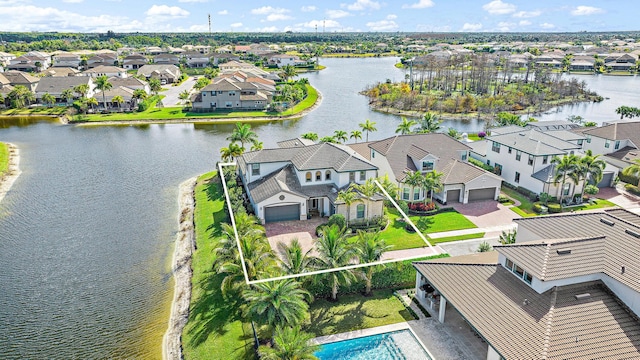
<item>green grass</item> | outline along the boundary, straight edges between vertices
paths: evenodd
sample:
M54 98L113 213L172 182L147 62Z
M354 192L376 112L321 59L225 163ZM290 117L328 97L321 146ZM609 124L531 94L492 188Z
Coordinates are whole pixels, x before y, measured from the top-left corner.
M56 106L54 107L38 107L34 108L12 109L6 109L0 112L1 116L29 115L55 116L59 116L65 114L67 107L63 106Z
M321 336L369 328L408 321L414 319L401 302L393 294L393 290L374 290L372 297L365 297L360 294L338 295L338 302L334 303L323 299L318 299L310 304L310 322L306 324L305 330L317 336Z
M518 201L521 203L518 207L512 207L511 206L512 211L516 212L522 216L535 216L536 215L533 209L533 202L527 197L523 195L512 189L506 187L502 187L501 192L509 197ZM520 211L516 210L516 208L519 208ZM527 214L523 215L522 214Z
M478 232L480 233L475 233L462 235L445 237L437 238L430 238L430 243L434 244L457 241L473 239L482 238L485 236L485 232Z
M240 321L237 316L239 303L225 298L221 295L220 286L223 277L212 270L214 257L213 252L219 232L220 223L228 221L224 208L224 198L221 186L218 181L216 171L199 176L195 192L196 206L194 215L197 249L193 254L192 263L193 274L192 281L192 296L190 308L189 320L182 334L182 345L185 359L253 359L253 354L250 327Z
M9 160L9 149L7 144L0 142L0 177L8 170Z

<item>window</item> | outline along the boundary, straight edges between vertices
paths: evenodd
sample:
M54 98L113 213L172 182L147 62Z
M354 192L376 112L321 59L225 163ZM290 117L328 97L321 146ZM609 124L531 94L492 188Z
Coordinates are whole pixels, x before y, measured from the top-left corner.
M505 266L508 270L512 271L514 263L511 260L507 259L506 258Z
M514 181L517 183L519 183L520 179L520 174L519 172L515 172L515 177Z
M569 195L570 187L570 183L565 183L563 189L562 193L563 193L564 196Z
M543 157L542 164L547 164L548 160L548 155L544 155Z
M620 145L620 141L616 140L615 143L614 148L615 150L619 149Z
M492 151L499 153L500 153L500 144L494 141L492 143Z
M486 163L488 165L490 165L490 160L487 160Z
M375 152L376 151L372 150L371 155L372 158L375 158Z
M419 200L420 196L420 190L418 189L414 189L413 200L416 201L414 200Z
M314 180L319 181L321 181L322 180L322 176L321 171L316 171L315 177L316 179Z
M366 171L360 171L359 176L359 180L361 181L365 181L366 179Z
M586 139L587 143L591 143L591 135L587 135Z
M423 161L422 164L422 171L431 171L434 169L434 165L433 161Z
M578 145L581 146L583 145L583 139L579 139L577 142Z
M533 165L534 161L534 157L533 155L529 155L528 160L528 165Z
M325 180L331 180L331 172L330 170L326 170L325 175Z
M461 158L462 161L467 161L468 154L466 151L462 153Z
M251 167L253 176L260 175L260 164L252 164Z
M610 146L610 140L606 140L605 143L605 148L609 148Z
M231 90L228 94L228 96L232 97L236 95L236 93L232 91Z
M525 271L523 279L527 284L531 284L532 280L532 275L528 273Z
M518 265L516 264L512 261L508 259L506 259L505 264L505 268L511 271L515 274L521 279L528 284L531 284L533 278L531 274L530 274Z
M349 182L355 182L355 172L350 172L349 175Z
M512 153L512 149L510 146L508 149L508 154L511 154Z
M226 101L225 103L225 107L229 108L233 106L233 103L229 101Z
M516 160L519 161L521 160L521 153L520 151L516 151Z
M410 189L408 188L403 188L403 197L402 195L403 200L409 200L410 193Z
M312 180L312 176L311 172L307 172L306 175L306 182L311 182Z
M516 264L514 264L513 272L518 275L518 276L522 278L524 274L524 269L519 266Z
M495 174L500 176L502 173L502 165L501 165L497 163L495 163L494 168L494 172Z
M365 214L365 205L363 204L358 204L357 207L357 218L360 219L364 218Z

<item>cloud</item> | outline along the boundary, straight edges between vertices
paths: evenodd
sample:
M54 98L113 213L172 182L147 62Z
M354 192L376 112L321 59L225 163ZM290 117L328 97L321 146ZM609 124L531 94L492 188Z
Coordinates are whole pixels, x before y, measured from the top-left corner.
M222 11L218 11L217 14L220 15L227 15L230 13L226 10L220 10Z
M397 15L393 14L388 14L390 15L387 15L386 19L388 20L392 20L397 19Z
M548 23L544 22L546 23L541 23L539 26L543 29L550 29L555 28L555 25L550 23Z
M239 28L243 26L244 25L240 22L238 22L230 24L230 27L233 28Z
M176 6L158 5L154 5L144 13L148 16L158 16L176 18L185 17L190 14L188 11Z
M606 11L604 9L588 6L578 6L573 10L572 9L571 14L575 16L585 16L604 13Z
M481 30L483 26L481 23L465 23L461 29L461 31L472 32Z
M418 3L410 4L403 4L402 7L404 9L410 8L415 9L421 9L431 7L435 5L433 1L431 0L419 0Z
M281 21L285 20L292 19L292 17L288 15L284 14L269 14L266 18L265 20L268 21L272 22L275 21Z
M178 2L183 3L204 3L209 1L207 0L178 0Z
M542 12L538 10L534 10L536 11L520 11L513 14L513 17L520 18L531 18L535 17L540 16Z
M302 12L312 12L317 10L316 6L312 6L313 5L309 6L302 6L301 9Z
M502 2L501 0L494 0L484 5L483 4L483 9L491 14L496 15L502 15L512 13L516 11L516 6L512 4Z
M528 26L532 24L531 21L525 20L521 20L520 22L519 20L519 25L522 26Z
M352 15L348 12L343 10L328 10L325 12L328 18L332 19L336 19L346 17Z
M510 22L500 22L499 21L497 30L503 32L507 32L512 30L512 28L516 26L516 23Z
M264 7L252 9L251 12L252 14L259 15L280 14L288 13L291 11L290 10L282 8L274 8L270 6L262 6Z
M68 3L81 3L85 0L63 0L63 2Z
M370 30L375 31L389 31L397 29L398 27L397 23L391 20L381 20L379 21L371 22L367 22L366 25Z
M349 10L354 11L360 11L368 9L376 10L380 9L381 5L378 2L370 0L356 0L356 2L352 4L341 4L341 7L345 7Z

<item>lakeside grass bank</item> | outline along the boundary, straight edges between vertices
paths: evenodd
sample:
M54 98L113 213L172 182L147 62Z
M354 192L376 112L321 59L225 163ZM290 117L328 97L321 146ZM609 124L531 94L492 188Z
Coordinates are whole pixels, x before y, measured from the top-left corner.
M6 143L0 142L0 179L7 171L8 173L9 161L9 147Z
M20 157L18 148L14 144L0 142L0 203L21 173L19 166Z

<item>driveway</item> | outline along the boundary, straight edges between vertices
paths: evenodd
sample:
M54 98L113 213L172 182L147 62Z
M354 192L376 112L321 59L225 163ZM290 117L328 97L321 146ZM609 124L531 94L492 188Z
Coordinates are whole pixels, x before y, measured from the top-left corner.
M166 95L162 102L165 107L172 107L181 106L183 102L179 99L179 95L182 91L187 90L191 91L195 82L195 77L190 77L181 84L177 86L173 86L169 84L162 87L167 90L161 92L162 95Z
M505 206L493 200L485 200L466 204L454 203L452 207L465 216L479 228L490 228L508 225L512 224L514 219L520 218L520 216Z
M302 220L286 221L270 223L265 223L265 232L271 248L275 251L278 256L283 257L278 250L278 243L289 245L293 239L298 239L299 242L304 252L314 249L313 242L317 237L315 232L317 227L318 226L327 222L328 218L315 217L308 220Z
M596 196L607 200L612 202L617 205L623 208L637 213L640 212L640 197L636 196L625 191L623 185L619 184L616 188L601 188L599 192Z

